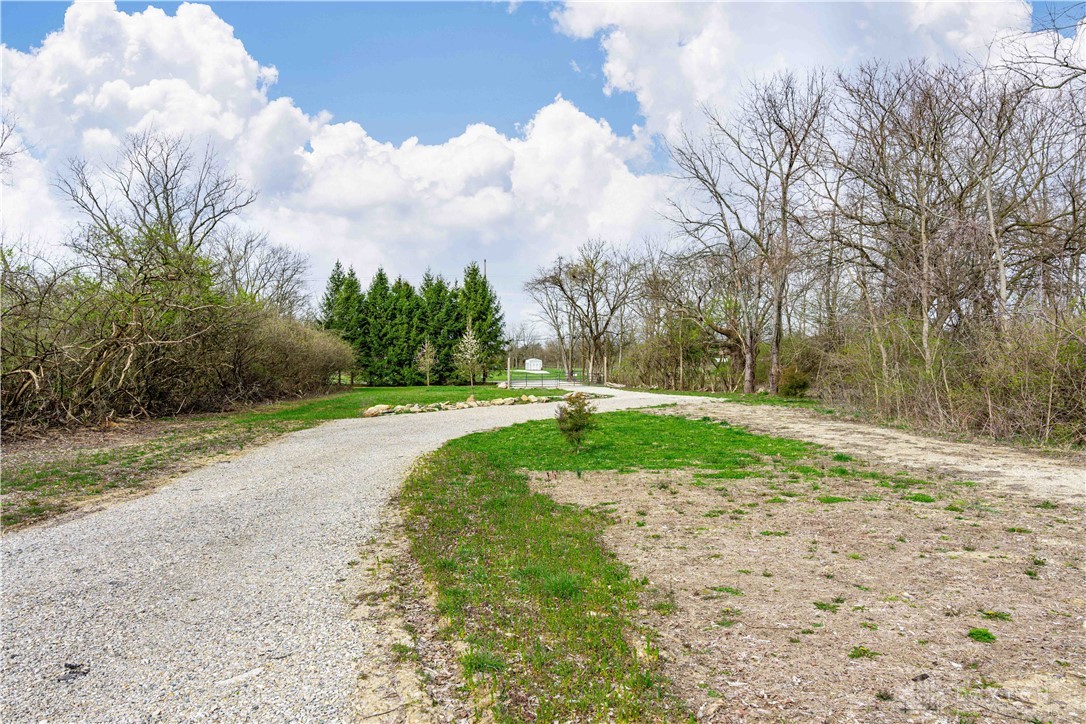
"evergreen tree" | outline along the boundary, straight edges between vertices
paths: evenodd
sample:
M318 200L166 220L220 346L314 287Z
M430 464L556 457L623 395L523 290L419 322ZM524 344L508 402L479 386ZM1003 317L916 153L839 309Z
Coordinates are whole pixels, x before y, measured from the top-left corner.
M343 337L353 347L355 354L355 363L351 371L351 381L353 385L355 372L361 368L366 354L365 339L365 317L363 313L364 298L362 294L360 283L353 269L349 268L347 273L343 277L331 308L329 317L336 326L331 328L337 329Z
M412 385L420 382L415 363L415 354L424 336L419 331L421 302L412 285L401 277L392 285L391 294L390 343L388 361L390 372L390 383L400 385Z
M500 359L506 347L506 341L504 335L504 316L496 294L477 264L473 262L464 269L463 288L460 293L459 302L461 317L470 322L484 358L486 369L480 377L484 382L490 366Z
M366 294L364 311L365 327L364 335L366 352L363 365L369 384L373 386L390 384L392 376L390 350L393 333L393 301L387 275L382 268L378 268Z
M325 292L321 300L319 308L319 322L326 329L338 330L342 328L340 321L335 317L336 300L345 279L345 275L341 263L337 260L333 268L327 283Z
M457 302L458 290L455 286L451 287L443 277L434 275L427 271L420 286L421 326L422 336L430 341L434 348L435 360L430 376L439 384L446 384L452 379L455 373L454 352L456 344L463 334L464 329Z

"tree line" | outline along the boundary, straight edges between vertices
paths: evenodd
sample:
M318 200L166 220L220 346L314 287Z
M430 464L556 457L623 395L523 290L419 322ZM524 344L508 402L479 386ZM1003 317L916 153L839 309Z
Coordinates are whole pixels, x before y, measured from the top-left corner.
M319 308L319 318L323 327L340 335L354 351L352 363L343 367L353 385L357 378L372 386L485 382L489 365L502 359L505 347L504 316L495 291L476 263L469 263L463 272L463 282L449 282L442 276L426 272L418 289L401 277L391 284L383 269L378 269L364 291L353 267L345 270L337 260L328 280ZM469 333L474 352L466 356L478 364L458 364L457 348Z
M898 65L870 63L848 72L782 73L750 84L727 113L706 107L702 125L681 135L669 151L686 189L670 201L671 240L634 251L593 239L572 256L542 269L525 285L565 360L578 350L592 368L608 360L606 372L613 380L639 385L795 392L810 384L827 400L936 428L1082 443L1086 440L1086 85L1082 74L1049 84L1016 70L911 62Z
M115 159L97 164L77 159L55 183L81 218L61 256L50 258L7 243L0 247L0 370L0 392L4 433L49 425L100 422L121 417L165 415L189 411L222 409L235 403L315 392L328 386L333 374L350 363L352 350L341 340L307 321L306 258L288 248L270 243L265 235L238 223L257 194L221 163L212 148L197 149L186 139L149 131L127 137Z

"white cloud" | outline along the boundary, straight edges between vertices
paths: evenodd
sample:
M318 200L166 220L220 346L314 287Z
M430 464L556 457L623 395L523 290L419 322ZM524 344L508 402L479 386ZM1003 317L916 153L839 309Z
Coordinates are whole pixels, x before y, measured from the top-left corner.
M5 191L4 227L8 235L62 238L59 230L72 221L60 200L49 192L49 181L71 156L108 157L125 134L149 126L211 140L262 194L250 215L255 224L269 230L273 239L311 253L316 289L336 257L368 277L378 265L416 279L427 266L456 277L466 262L488 256L491 275L502 292L515 293L534 266L596 234L621 241L659 223L652 206L661 198L662 178L632 173L625 162L643 157L647 136L618 137L606 123L592 119L561 97L538 111L518 137L508 138L489 126L476 123L442 144L426 145L413 138L398 146L372 138L357 122L333 122L329 115L300 108L289 98L269 100L266 92L278 73L250 56L231 28L206 6L185 4L172 16L153 8L127 15L108 3L78 3L68 8L64 25L31 54L3 48L5 107L13 111L35 154L22 159ZM40 226L43 211L53 226Z
M647 119L648 132L673 135L683 123L697 122L699 104L725 105L748 79L789 67L800 68L816 65L834 67L876 57L892 60L921 56L947 59L981 51L1000 31L1029 29L1030 8L1024 1L1014 0L997 2L751 3L567 3L551 13L560 31L576 38L599 37L606 58L604 68L608 92L634 92Z

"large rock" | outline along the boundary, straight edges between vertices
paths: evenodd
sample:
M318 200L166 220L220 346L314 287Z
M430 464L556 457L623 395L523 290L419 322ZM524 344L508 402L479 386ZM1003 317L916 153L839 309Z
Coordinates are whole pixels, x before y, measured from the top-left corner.
M393 409L391 405L383 404L378 404L366 409L362 414L363 417L375 417L386 413Z

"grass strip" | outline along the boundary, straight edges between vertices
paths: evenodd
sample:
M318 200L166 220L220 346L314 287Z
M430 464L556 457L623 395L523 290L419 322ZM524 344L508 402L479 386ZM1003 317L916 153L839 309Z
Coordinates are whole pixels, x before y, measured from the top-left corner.
M407 480L402 497L413 554L436 589L438 610L449 620L449 633L464 640L469 648L460 661L471 686L494 694L494 714L499 721L560 721L575 720L672 721L686 718L652 657L640 658L626 635L633 630L627 612L636 609L644 582L632 579L627 568L601 547L599 536L608 521L600 514L560 504L543 495L531 493L526 475L486 454L447 445L421 462Z

